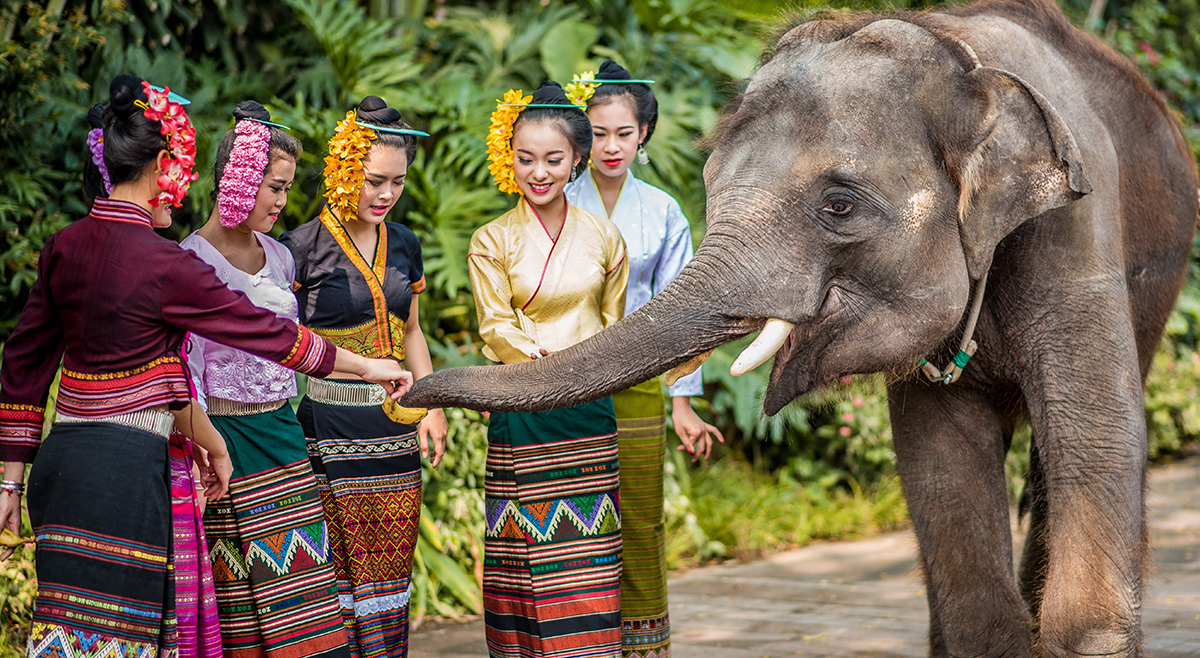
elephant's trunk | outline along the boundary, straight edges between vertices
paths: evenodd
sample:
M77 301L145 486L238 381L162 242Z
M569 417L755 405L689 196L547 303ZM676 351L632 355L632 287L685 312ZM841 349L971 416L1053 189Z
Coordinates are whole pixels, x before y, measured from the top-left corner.
M705 244L693 260L667 288L639 310L604 331L572 347L531 362L507 365L446 369L421 379L400 403L412 407L459 407L499 412L544 410L574 405L599 399L647 380L712 349L759 328L763 320L738 318L722 314L716 301L733 293L716 281L730 281L727 263L716 268L715 245ZM724 269L719 278L712 275Z

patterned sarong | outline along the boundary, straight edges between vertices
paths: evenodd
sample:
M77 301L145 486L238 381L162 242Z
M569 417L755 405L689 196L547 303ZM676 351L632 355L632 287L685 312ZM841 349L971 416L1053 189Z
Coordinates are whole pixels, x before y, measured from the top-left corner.
M305 396L297 412L308 440L308 451L317 478L335 566L339 599L353 658L402 658L407 655L410 583L421 509L421 464L415 427L392 422L379 406L344 406L317 402Z
M222 654L221 638L217 613L217 603L203 525L200 516L193 472L192 441L179 434L173 434L169 441L170 478L173 540L171 555L172 570L175 576L175 604L178 627L178 658L219 658Z
M610 398L549 412L492 414L488 434L489 445L485 483L487 519L483 585L487 642L491 657L534 658L617 657L621 655L620 609L621 529L616 429Z
M618 431L620 467L622 476L620 485L624 566L621 582L622 604L622 653L627 658L664 658L670 656L670 636L664 544L665 540L663 486L665 431L664 399L660 379L656 378L612 396Z
M96 656L135 656L139 658L172 657L177 655L173 580L168 576L172 525L167 439L147 432L113 424L85 423L55 426L39 449L29 476L28 510L37 542L36 560L39 589L27 652L28 657L81 658Z
M307 456L302 430L289 405L274 411L244 416L212 416L213 423L225 438L234 468L229 495L208 505L204 518L218 599L225 655L231 658L300 658L306 656L347 656L346 639L338 606L335 578L318 490Z

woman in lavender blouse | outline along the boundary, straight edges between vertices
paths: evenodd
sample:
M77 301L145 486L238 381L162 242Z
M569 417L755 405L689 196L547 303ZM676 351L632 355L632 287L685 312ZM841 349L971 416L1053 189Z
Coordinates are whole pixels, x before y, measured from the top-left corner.
M188 360L198 399L226 441L234 468L227 497L209 504L203 515L216 588L222 638L226 655L248 652L270 656L349 656L337 595L335 575L317 485L307 452L304 434L288 400L298 392L292 371L247 353L192 335ZM290 250L267 235L287 201L301 149L300 142L269 121L271 115L255 101L245 101L235 110L236 126L222 138L214 168L216 208L206 224L181 243L215 269L219 279L260 307L297 322L298 308L292 289L296 269Z

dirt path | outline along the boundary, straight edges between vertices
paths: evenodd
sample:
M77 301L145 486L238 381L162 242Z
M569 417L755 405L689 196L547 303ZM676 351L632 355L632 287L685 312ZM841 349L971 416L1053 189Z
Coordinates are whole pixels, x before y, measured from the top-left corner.
M736 658L902 656L927 656L927 607L922 581L914 569L915 541L910 531L854 542L819 544L783 553L755 563L722 565L693 570L670 580L670 594L673 637L672 654L681 658ZM1200 459L1155 468L1151 474L1150 517L1155 567L1143 613L1147 656L1159 658L1200 657ZM487 656L481 620L462 624L427 625L413 634L409 643L411 658L459 658Z

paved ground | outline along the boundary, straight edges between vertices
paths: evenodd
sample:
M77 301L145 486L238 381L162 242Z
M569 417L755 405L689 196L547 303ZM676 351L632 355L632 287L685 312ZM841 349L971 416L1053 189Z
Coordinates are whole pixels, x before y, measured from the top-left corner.
M862 541L815 545L783 553L755 563L722 565L693 570L670 580L670 593L674 655L680 658L772 658L797 655L813 657L926 656L927 606L920 576L914 572L915 540L910 532L900 532ZM1147 656L1159 658L1200 657L1200 458L1152 470L1150 505L1155 570L1143 611ZM486 656L482 622L474 621L462 624L429 624L412 634L410 655L414 658L460 658Z

